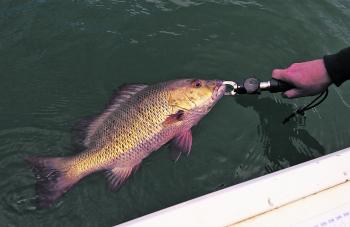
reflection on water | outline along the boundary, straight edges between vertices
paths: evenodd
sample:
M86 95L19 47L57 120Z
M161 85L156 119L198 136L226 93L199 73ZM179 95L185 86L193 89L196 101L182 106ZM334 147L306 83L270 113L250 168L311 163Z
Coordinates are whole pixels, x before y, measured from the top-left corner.
M306 130L300 120L300 117L291 119L288 123L282 125L283 118L292 112L294 109L291 104L283 103L276 103L276 101L267 97L261 98L255 95L243 95L236 98L237 103L245 107L252 107L254 111L258 114L260 123L257 128L265 155L271 163L265 166L267 172L271 172L304 162L322 155L325 154L325 148L312 136Z

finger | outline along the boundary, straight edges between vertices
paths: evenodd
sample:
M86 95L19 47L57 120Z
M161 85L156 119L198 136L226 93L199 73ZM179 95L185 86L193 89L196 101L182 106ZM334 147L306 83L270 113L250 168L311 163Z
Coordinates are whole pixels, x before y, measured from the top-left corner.
M302 95L302 91L298 89L291 89L287 91L283 93L282 92L282 96L286 98L294 98L301 97Z
M272 78L279 80L283 80L286 76L286 70L282 69L274 69L272 72Z
M291 80L291 76L287 69L274 69L272 73L272 78L274 78L274 79L283 81L287 83L289 83L293 85L294 84L292 78Z

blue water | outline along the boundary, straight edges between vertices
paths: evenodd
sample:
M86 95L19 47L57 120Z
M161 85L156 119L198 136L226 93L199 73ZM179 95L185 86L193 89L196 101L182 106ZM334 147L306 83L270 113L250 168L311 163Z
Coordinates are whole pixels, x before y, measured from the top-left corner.
M255 96L224 97L193 131L193 147L190 157L182 157L177 163L171 162L168 148L162 148L144 161L139 171L117 192L108 191L104 174L97 173L83 180L50 209L38 210L35 206L35 179L29 168L23 161L23 157L30 155L65 156L73 154L71 142L71 127L80 118L99 113L115 88L125 83L153 83L177 78L192 77L238 80L254 75L261 79L269 79L273 68L286 67L292 63L321 57L350 45L350 2L345 0L303 1L251 1L223 0L201 1L179 0L164 1L160 0L130 1L106 0L66 1L26 0L18 1L2 0L0 4L0 170L0 223L4 226L108 226L117 224L184 201L350 146L349 114L350 110L350 82L338 88L331 85L329 97L324 103L306 114L306 120L299 118L282 126L281 121L297 107L308 102L310 98L291 100L282 99L279 94L266 94Z

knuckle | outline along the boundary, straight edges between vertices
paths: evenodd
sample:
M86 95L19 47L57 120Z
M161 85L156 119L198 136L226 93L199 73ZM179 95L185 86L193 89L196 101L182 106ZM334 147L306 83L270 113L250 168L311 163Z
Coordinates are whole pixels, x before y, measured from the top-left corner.
M289 77L293 75L294 71L294 69L290 67L291 68L288 68L285 72L286 76Z
M288 71L293 71L297 69L298 68L300 64L298 63L294 63L290 65L288 69L290 70Z

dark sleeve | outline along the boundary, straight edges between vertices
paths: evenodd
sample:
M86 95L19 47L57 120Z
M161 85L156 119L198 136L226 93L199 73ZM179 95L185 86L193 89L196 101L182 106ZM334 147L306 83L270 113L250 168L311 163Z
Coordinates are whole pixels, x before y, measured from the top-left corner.
M345 81L350 79L350 47L345 49L344 49L335 54L331 55L327 55L323 57L326 69L333 83L339 86Z

